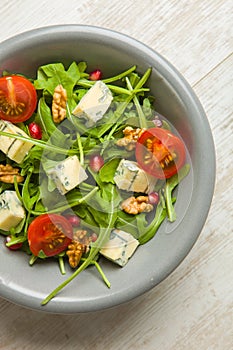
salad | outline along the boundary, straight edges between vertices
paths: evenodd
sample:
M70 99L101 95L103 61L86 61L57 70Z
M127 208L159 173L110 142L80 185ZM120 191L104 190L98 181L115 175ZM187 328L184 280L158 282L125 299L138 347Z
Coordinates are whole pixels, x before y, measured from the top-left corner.
M42 259L56 259L61 273L65 275L67 268L73 270L71 275L42 301L42 305L46 304L63 288L90 265L94 265L108 287L110 282L101 267L101 259L106 259L122 267L126 265L138 247L153 238L162 222L166 219L172 222L176 220L175 204L176 198L175 190L181 181L189 172L184 144L174 128L165 118L156 113L153 107L154 99L146 85L151 73L150 67L142 76L136 72L136 65L112 77L104 78L104 72L98 69L89 73L86 62L74 62L66 69L62 63L51 63L38 68L36 79L5 71L0 79L0 233L6 237L5 246L11 250L22 250L28 254L30 266Z

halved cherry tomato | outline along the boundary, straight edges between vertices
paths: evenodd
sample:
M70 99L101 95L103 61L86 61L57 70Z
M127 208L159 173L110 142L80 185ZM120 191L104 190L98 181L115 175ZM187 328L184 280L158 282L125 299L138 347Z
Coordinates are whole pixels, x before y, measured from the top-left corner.
M185 147L183 141L178 137L172 133L168 130L160 128L152 128L145 131L139 138L136 145L136 158L138 163L143 170L157 178L162 179L169 178L178 172L178 171L184 164L186 156Z
M17 123L22 122L30 118L35 110L37 103L37 96L36 91L32 83L27 79L21 76L6 76L0 78L0 119L9 121L13 123Z
M28 240L30 249L32 253L37 257L41 251L47 256L53 256L65 250L71 241L73 233L72 226L63 216L55 214L44 214L34 219L29 226L28 233Z

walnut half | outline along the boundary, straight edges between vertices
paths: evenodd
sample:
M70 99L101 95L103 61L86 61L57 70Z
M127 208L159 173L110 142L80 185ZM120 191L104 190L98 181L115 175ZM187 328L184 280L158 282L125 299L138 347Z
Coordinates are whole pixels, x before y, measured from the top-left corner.
M77 267L81 259L82 255L88 252L89 250L89 246L91 241L91 237L89 237L87 231L85 230L77 230L74 234L71 242L68 246L67 252L66 253L68 257L69 261L69 265L73 268Z
M14 178L16 177L17 184L18 183L20 183L24 181L24 177L19 174L19 170L18 168L14 168L9 164L6 165L0 164L0 181L6 183L13 184L14 182Z
M149 212L153 210L153 205L147 202L149 201L148 196L139 196L135 198L134 196L128 198L121 203L121 209L126 212L126 213L135 215L140 213L143 212Z
M87 252L86 251L87 247L83 244L76 241L72 240L70 244L69 243L67 251L66 253L69 259L69 264L72 268L76 268L78 265L80 261L83 254Z
M55 123L59 123L62 121L66 118L66 109L67 97L67 93L66 91L61 84L57 86L54 91L52 105L52 112L53 120Z
M134 129L132 127L128 126L123 130L124 137L118 140L116 143L119 147L124 147L126 150L131 151L135 148L137 140L142 134L145 130L145 129L138 128Z

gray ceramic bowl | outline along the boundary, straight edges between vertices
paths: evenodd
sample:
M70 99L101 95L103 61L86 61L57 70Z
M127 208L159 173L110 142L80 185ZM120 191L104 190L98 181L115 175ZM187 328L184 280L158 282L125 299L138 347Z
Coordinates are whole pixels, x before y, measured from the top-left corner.
M174 67L158 54L143 44L129 37L116 32L96 27L73 25L66 26L55 26L33 30L19 35L0 44L0 71L5 69L35 77L36 70L40 65L57 61L67 64L73 61L86 60L91 71L98 65L108 76L122 71L136 64L138 72L143 73L149 67L153 68L152 74L148 83L152 93L156 98L156 109L170 120L185 141L189 153L192 166L192 170L187 178L180 185L176 207L178 219L174 224L163 223L154 239L138 249L130 262L122 269L106 261L103 267L112 285L111 289L107 288L92 268L86 270L45 306L40 306L41 300L63 281L65 277L60 275L56 263L39 263L29 268L27 255L19 252L13 253L7 250L1 242L0 249L0 296L23 306L48 312L65 313L86 312L111 307L130 300L151 289L164 279L178 266L188 253L197 239L205 222L209 209L213 193L215 177L215 153L211 131L205 114L197 98L191 88Z

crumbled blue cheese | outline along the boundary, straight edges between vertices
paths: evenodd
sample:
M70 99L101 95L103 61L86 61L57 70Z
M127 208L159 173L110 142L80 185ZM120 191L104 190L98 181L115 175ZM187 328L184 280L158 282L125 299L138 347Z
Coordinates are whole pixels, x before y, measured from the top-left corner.
M87 179L88 175L86 173L84 169L81 165L77 156L75 155L71 156L60 162L54 167L47 172L48 176L54 181L60 193L64 195L65 194Z
M100 252L103 256L117 264L121 266L127 265L126 264L131 256L132 256L139 244L139 241L135 239L132 235L124 231L117 229L115 229L111 231L110 240L101 248Z
M19 140L1 135L0 136L0 150L8 156L9 158L17 163L21 163L29 151L33 146L33 144L25 141ZM0 131L3 131L14 135L20 135L26 137L28 137L28 135L18 127L13 124L10 122L2 120L0 120Z
M4 231L9 231L10 229L15 227L24 219L25 215L25 211L19 200L15 191L5 190L0 196L0 229Z
M136 162L128 160L122 159L119 164L117 168L115 173L114 180L118 188L123 190L135 192L148 193L152 192L156 183L157 179L147 173L142 169L139 166Z
M111 104L113 97L111 92L105 83L100 80L94 84L82 98L78 104L73 111L72 114L80 118L86 119L86 126L89 127L93 126L96 122L102 118L108 109Z

